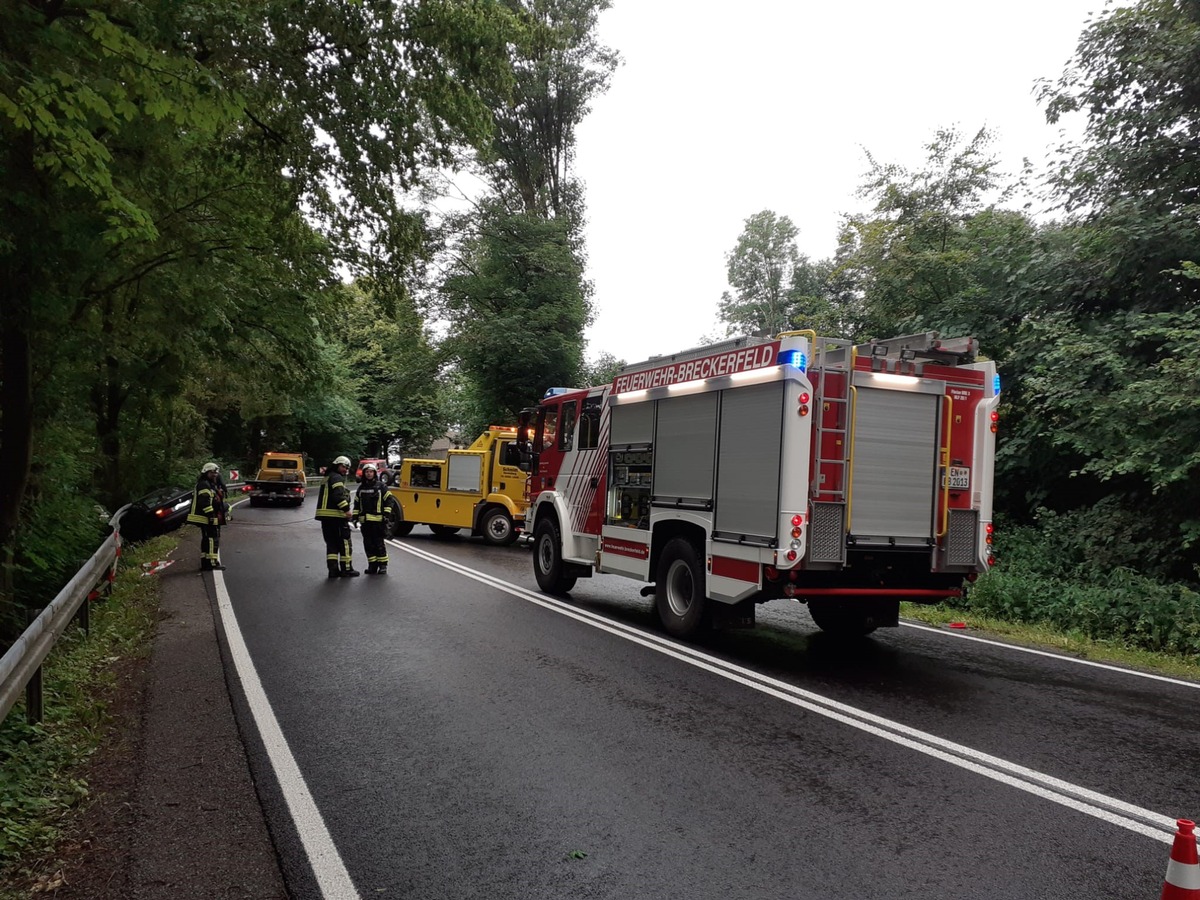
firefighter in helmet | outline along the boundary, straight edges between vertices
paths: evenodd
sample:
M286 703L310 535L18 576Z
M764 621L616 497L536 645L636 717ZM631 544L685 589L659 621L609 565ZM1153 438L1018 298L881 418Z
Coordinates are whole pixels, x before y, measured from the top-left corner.
M386 574L389 560L385 543L387 511L394 506L398 512L398 505L377 475L376 467L370 463L363 465L361 479L354 501L354 519L360 524L368 563L366 570L367 575Z
M198 480L193 492L193 498L187 521L200 527L201 533L201 571L226 569L221 562L219 553L220 537L220 521L222 500L218 493L219 469L216 463L210 461L203 466Z
M320 488L315 517L320 520L326 549L326 558L329 578L355 577L361 574L352 567L352 550L350 526L353 515L346 480L350 464L349 458L343 455L336 458L328 470Z

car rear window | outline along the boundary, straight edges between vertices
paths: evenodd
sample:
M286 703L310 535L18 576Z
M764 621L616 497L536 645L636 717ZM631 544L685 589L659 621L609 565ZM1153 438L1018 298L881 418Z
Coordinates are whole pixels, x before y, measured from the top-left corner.
M165 488L146 495L136 502L147 507L153 507L175 499L186 493L191 493L191 490L186 488Z
M274 469L295 469L299 468L298 461L290 459L272 459L267 461L267 468Z

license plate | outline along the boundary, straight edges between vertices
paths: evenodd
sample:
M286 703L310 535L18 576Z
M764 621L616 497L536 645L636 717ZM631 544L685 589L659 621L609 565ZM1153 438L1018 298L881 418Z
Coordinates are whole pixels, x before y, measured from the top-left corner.
M947 486L949 490L969 490L970 486L970 467L949 467L948 472L948 484Z

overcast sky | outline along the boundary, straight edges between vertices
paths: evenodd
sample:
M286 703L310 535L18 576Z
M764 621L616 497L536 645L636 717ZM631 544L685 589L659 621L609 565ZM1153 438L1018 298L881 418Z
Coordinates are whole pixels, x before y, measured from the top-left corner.
M723 332L715 310L726 283L725 260L749 216L766 208L787 216L799 227L799 249L815 260L833 254L840 215L865 207L854 194L868 168L864 148L879 161L918 167L937 128L956 125L968 136L985 124L999 135L994 150L1007 170L1017 172L1024 156L1040 166L1058 139L1033 95L1036 78L1057 78L1071 57L1086 20L1104 9L1103 0L1021 0L984 4L952 0L861 0L837 4L807 0L753 0L702 5L675 0L617 0L600 18L599 39L624 57L607 94L598 99L577 133L576 174L586 183L588 275L594 285L595 322L587 331L589 358L605 351L631 362L697 345L704 337Z

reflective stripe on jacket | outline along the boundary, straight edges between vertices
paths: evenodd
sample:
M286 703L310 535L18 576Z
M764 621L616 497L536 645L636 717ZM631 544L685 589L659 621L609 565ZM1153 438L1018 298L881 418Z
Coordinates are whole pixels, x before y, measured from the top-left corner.
M194 489L192 503L187 518L187 522L195 524L214 524L217 513L216 507L217 495L215 487L206 479L202 479Z
M335 471L327 475L320 488L315 518L345 519L350 507L349 495L346 488L344 476Z
M369 523L382 523L387 505L395 502L391 497L386 487L377 478L372 482L360 482L355 501L355 516Z

